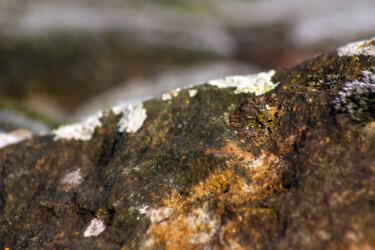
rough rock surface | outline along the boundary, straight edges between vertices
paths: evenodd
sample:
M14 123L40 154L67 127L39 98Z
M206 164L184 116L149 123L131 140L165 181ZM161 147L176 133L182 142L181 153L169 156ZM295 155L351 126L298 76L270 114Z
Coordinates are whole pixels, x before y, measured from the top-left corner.
M152 100L115 107L90 118L83 123L65 126L44 136L33 137L16 144L6 146L0 149L0 248L68 248L91 249L95 248L116 249L140 248L144 249L201 248L236 249L375 249L375 68L375 39L359 43L352 44L302 63L296 67L248 76L234 76L171 92Z

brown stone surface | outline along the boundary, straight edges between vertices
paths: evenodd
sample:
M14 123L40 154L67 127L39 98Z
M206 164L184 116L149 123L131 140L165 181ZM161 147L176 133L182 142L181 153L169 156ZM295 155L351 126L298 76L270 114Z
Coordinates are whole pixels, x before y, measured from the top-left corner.
M279 83L275 89L263 95L236 93L233 88L221 88L208 84L204 84L173 92L163 98L144 101L141 109L128 107L122 115L116 108L102 114L93 134L85 138L65 139L52 134L33 138L0 149L0 248L34 248L179 249L215 248L223 249L375 249L375 128L375 74L374 39L356 46L347 46L346 53L330 52L289 69L278 70L272 78L273 83ZM142 108L147 115L143 121Z

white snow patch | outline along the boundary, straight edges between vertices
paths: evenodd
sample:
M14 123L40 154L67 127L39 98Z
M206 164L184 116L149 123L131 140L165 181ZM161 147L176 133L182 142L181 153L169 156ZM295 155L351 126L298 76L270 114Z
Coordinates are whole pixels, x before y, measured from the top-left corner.
M181 90L181 88L178 88L168 93L164 93L162 96L162 100L165 101L170 100L175 97L177 97L179 93Z
M0 133L0 148L2 148L9 145L17 143L24 140L32 137L32 133L28 131L24 130L19 130L9 133Z
M88 117L86 120L80 123L76 123L68 125L61 126L57 129L52 131L52 135L53 134L56 136L52 139L56 141L60 139L66 139L71 140L69 139L82 140L90 140L95 131L96 127L101 126L100 118L104 115L100 111L98 115Z
M370 56L375 56L375 37L373 37L373 38L369 40L365 40L352 43L350 43L344 46L337 49L337 52L340 57L343 56L357 56L361 55Z
M77 186L81 184L83 179L82 180L82 176L80 174L80 168L78 168L78 169L74 171L67 174L61 181L64 184L68 184L74 187L75 186Z
M192 89L188 91L190 97L194 97L198 92L198 90Z
M89 226L87 228L84 233L84 237L98 236L101 233L105 230L105 226L103 221L97 218L94 218L91 222Z
M143 124L147 116L146 111L143 107L143 102L139 102L135 103L128 103L113 107L112 110L114 114L118 115L123 112L123 116L120 120L118 124L118 131L122 133L125 131L128 133L133 133L139 130Z
M271 82L272 76L277 72L274 70L267 72L262 72L257 74L247 75L240 75L228 76L221 79L215 79L208 82L208 84L216 86L220 88L225 88L234 87L237 89L233 92L236 94L245 93L253 93L258 96L264 94L273 89L279 84Z

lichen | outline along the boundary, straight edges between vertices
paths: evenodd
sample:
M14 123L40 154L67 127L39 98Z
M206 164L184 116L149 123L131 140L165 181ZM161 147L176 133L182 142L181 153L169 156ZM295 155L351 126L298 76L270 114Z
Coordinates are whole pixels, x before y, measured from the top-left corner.
M182 90L179 88L176 89L170 92L166 93L165 92L162 96L162 100L164 101L173 100L171 99L177 97L179 93Z
M253 93L257 96L262 95L275 88L279 83L272 83L272 76L277 72L274 70L267 72L262 72L257 74L247 75L238 75L228 76L221 79L215 79L208 82L208 84L221 88L226 88L233 87L237 89L233 92L236 94L245 93Z
M140 214L146 214L149 218L152 224L153 223L158 223L166 219L172 215L173 213L173 209L168 207L155 208L153 209L147 207L149 206L145 206L140 209L139 210Z
M118 123L118 131L121 133L125 132L129 133L133 133L139 130L142 126L147 116L146 111L143 107L143 102L138 102L136 103L128 103L117 106L112 108L112 112L117 115L121 114L122 112L123 116Z
M24 130L19 130L8 133L0 133L0 149L6 146L17 143L26 139L31 138L32 135L31 132Z
M71 186L71 187L75 187L81 184L83 180L81 175L80 172L80 168L78 168L78 169L67 174L64 177L61 181L62 184L67 184Z
M100 119L103 115L104 114L100 111L98 115L91 116L89 117L84 121L80 123L75 123L73 124L60 126L58 129L51 131L54 136L53 140L56 141L61 139L65 139L69 140L73 139L86 141L91 140L96 128L102 125L100 121Z
M337 49L337 52L339 56L357 56L361 55L370 56L375 56L375 37L369 40L365 40L352 43L346 45Z
M342 89L334 100L336 110L340 113L346 113L350 114L351 118L357 122L361 123L365 123L375 119L375 76L374 72L368 71L363 71L361 80L356 80L349 82L345 83ZM371 71L375 71L374 67Z
M190 237L189 242L192 244L205 244L211 241L218 228L220 224L220 219L212 213L208 211L207 207L203 206L192 211L191 215L188 216L188 224L191 229L193 233Z
M191 89L187 92L189 92L189 96L192 97L194 97L198 92L198 90L192 89Z
M84 233L84 237L98 236L101 233L105 230L105 225L103 221L97 218L95 218L91 221L90 225L87 228Z

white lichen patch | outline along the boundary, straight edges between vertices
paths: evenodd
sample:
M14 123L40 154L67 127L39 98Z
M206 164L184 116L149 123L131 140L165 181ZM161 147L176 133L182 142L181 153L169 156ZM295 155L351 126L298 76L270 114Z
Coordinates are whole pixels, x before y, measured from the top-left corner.
M97 218L95 218L91 221L90 225L87 228L84 233L84 237L98 236L101 233L105 230L105 225L103 221Z
M140 214L147 214L148 209L148 205L145 206L140 208L139 211Z
M103 115L101 112L97 115L88 117L84 122L61 126L57 129L52 131L52 133L54 136L53 140L57 141L58 140L63 139L72 140L70 139L81 140L85 140L83 141L91 140L96 128L102 125L100 121L100 119Z
M375 56L375 37L369 40L365 40L352 43L346 45L337 49L337 52L340 57L343 56L357 56L361 55L370 56Z
M368 93L375 93L375 75L373 72L369 71L364 71L363 70L362 75L363 76L361 81L355 80L350 82L346 82L343 87L341 91L338 93L338 97L335 100L336 107L340 107L339 106L344 104L351 105L349 101L349 99L354 97L356 95L360 95Z
M350 114L351 118L359 122L368 122L372 121L375 117L373 110L374 97L375 91L375 68L371 68L372 71L363 71L362 76L360 80L355 79L355 80L345 83L342 89L334 100L333 102L335 106L336 111Z
M17 143L32 137L32 133L30 131L24 130L18 130L8 133L0 133L0 148Z
M248 164L248 168L251 169L258 169L267 166L271 163L277 163L278 159L275 155L269 154L261 154L260 156L255 159L254 159Z
M194 97L198 92L198 90L194 89L190 89L188 92L190 97Z
M64 177L61 181L62 184L68 184L72 187L75 187L81 184L83 180L83 179L80 173L80 168L78 168L78 169L67 174Z
M162 221L166 219L172 215L174 211L173 210L172 208L166 207L159 208L155 209L149 209L148 206L144 206L146 207L143 207L139 210L140 214L146 214L149 218L152 224L153 223L157 223Z
M247 75L238 75L228 76L221 79L217 79L209 81L208 84L221 88L226 88L233 87L237 89L233 92L236 94L245 93L253 93L258 96L266 93L275 88L279 83L272 83L272 77L277 72L274 70L267 72L262 72L257 74Z
M118 124L118 131L122 133L125 132L129 133L133 133L139 130L142 126L147 116L146 111L143 106L143 102L137 102L135 103L128 103L117 106L112 108L112 112L117 115L123 113L123 117L120 120Z
M163 101L167 101L172 99L173 98L177 97L179 93L182 90L179 88L176 89L168 93L164 93L161 98Z
M193 233L190 238L189 242L192 244L205 244L212 240L212 238L218 229L220 224L220 220L213 214L208 212L207 209L197 208L193 212L188 218L188 223Z

